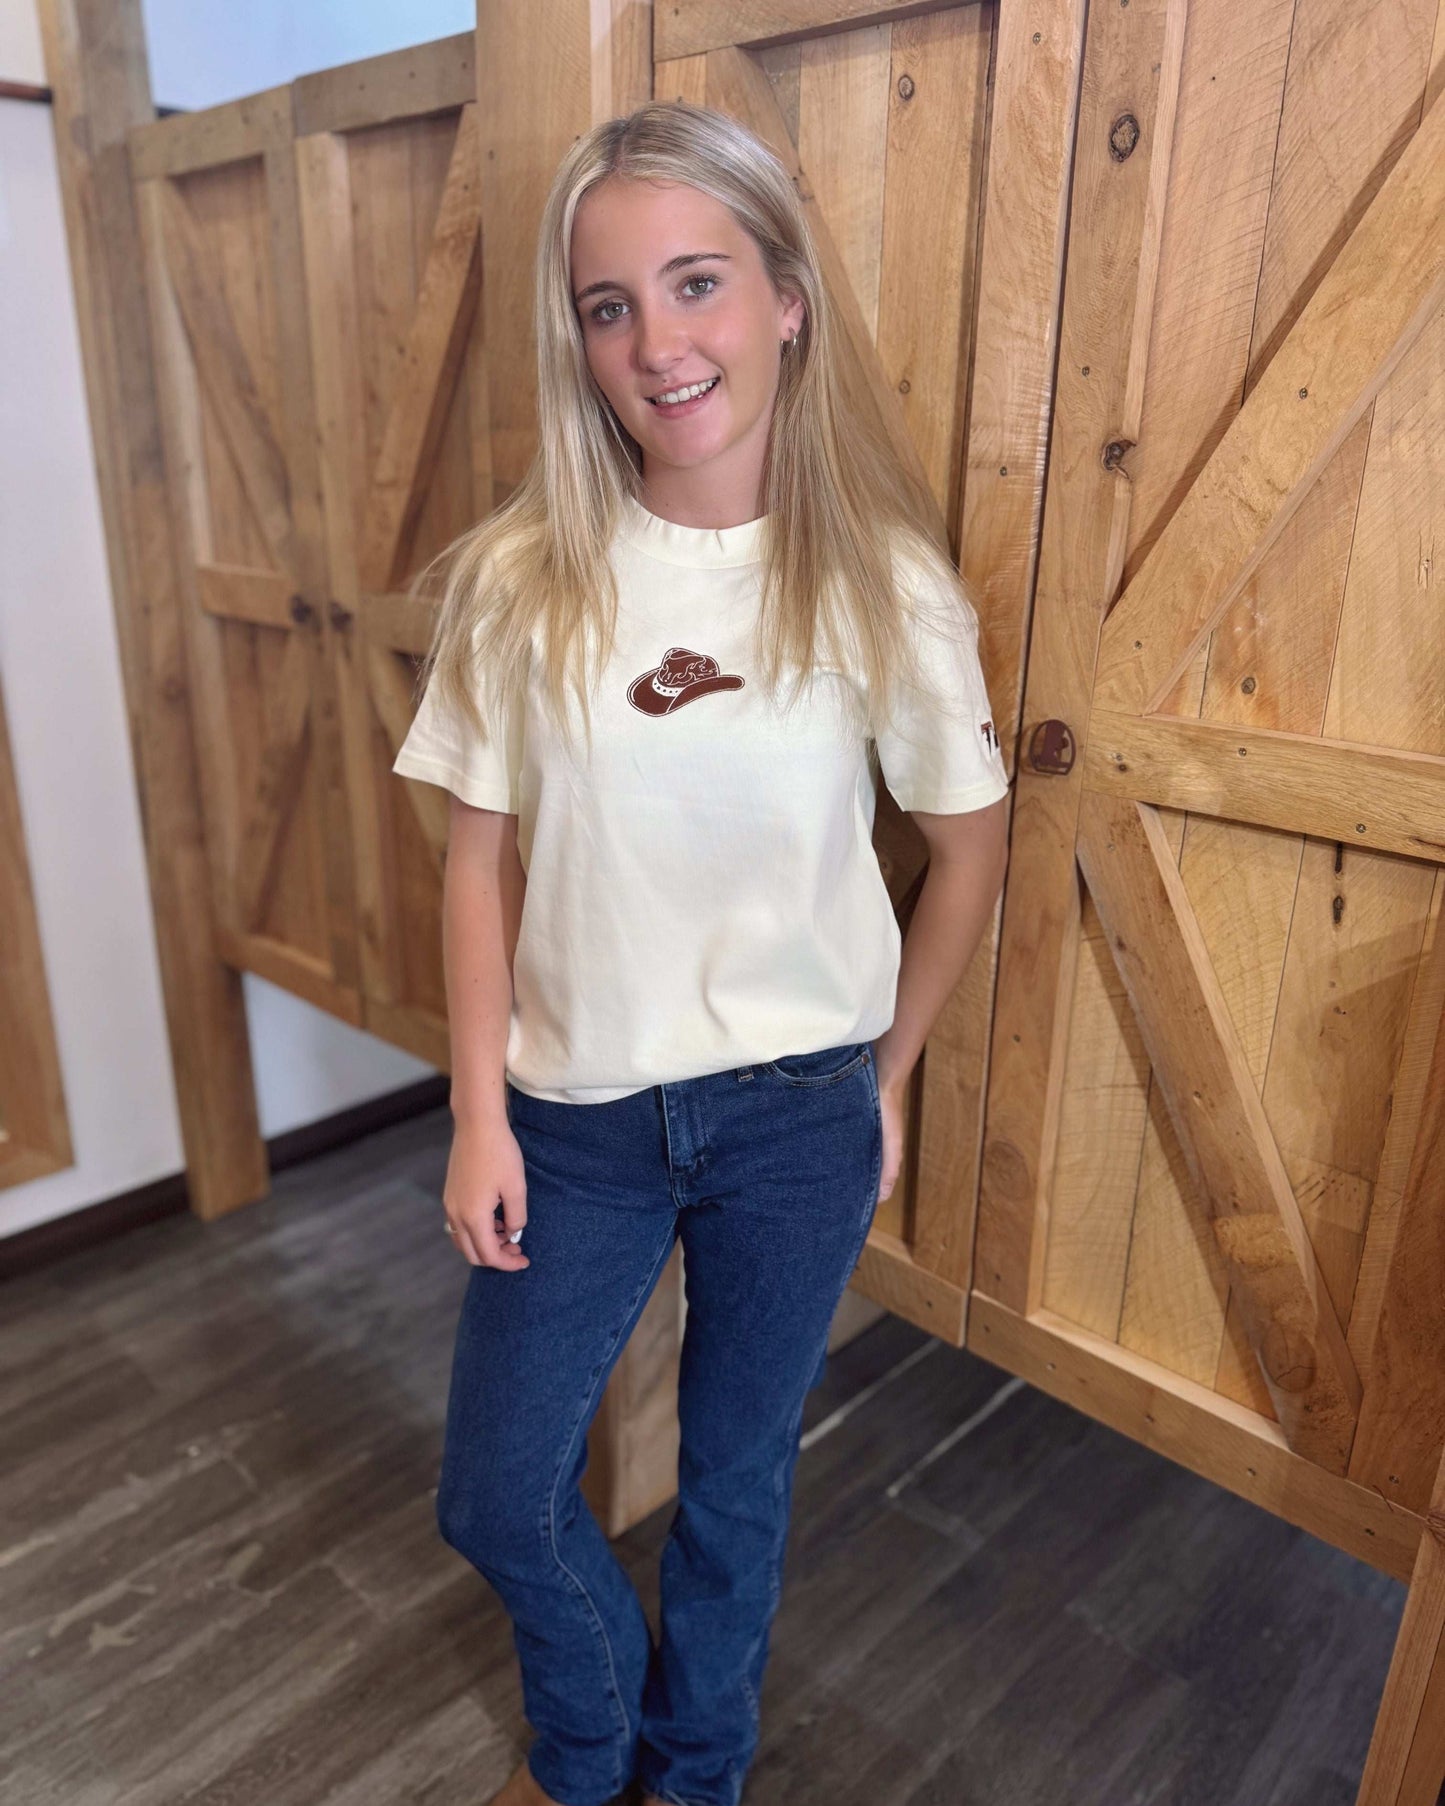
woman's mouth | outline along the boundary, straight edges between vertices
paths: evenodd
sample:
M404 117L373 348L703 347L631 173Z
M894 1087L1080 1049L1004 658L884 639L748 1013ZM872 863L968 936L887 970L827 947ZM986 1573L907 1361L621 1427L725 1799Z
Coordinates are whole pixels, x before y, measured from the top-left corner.
M720 377L714 377L703 383L684 385L647 400L653 411L664 417L671 418L684 416L699 410L705 403L719 382Z

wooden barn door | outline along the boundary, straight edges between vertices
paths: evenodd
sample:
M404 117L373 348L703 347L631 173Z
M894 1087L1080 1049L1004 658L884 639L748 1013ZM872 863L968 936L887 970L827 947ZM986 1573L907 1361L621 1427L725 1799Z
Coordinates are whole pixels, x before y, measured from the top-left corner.
M416 669L432 638L433 609L406 592L412 576L492 505L488 393L478 306L481 280L481 147L473 80L473 37L468 34L297 82L295 110L308 293L345 796L352 826L361 979L367 1028L444 1068L449 1064L441 938L441 880L448 829L448 797L437 787L394 777L390 764L414 717Z
M330 636L289 89L279 88L206 113L163 120L132 135L131 148L160 381L173 527L185 590L187 661L192 689L211 876L225 957L355 1024L361 1020L348 820L343 807L334 692L327 643Z
M1348 6L1276 7L1269 56L1250 65L1246 107L1225 91L1237 18L1227 7L1191 6L1170 0L1090 10L1050 467L1031 640L1003 938L969 1347L1361 1557L1407 1577L1445 1439L1445 1244L1441 1238L1445 967L1445 648L1434 551L1445 484L1445 109L1428 84L1433 3L1361 24ZM1347 79L1339 44L1363 32Z
M210 867L227 959L445 1069L449 1059L439 913L448 801L435 787L396 780L389 766L413 716L416 668L432 637L431 611L405 593L414 571L492 504L486 385L478 323L481 153L473 92L473 36L469 33L300 79L290 86L142 128L130 139L160 374L173 525L187 590L187 655L195 695Z
M853 26L847 18L796 20L775 13L761 45L736 38L747 21L727 8L704 4L659 9L654 16L655 95L720 108L769 143L792 174L810 225L841 332L837 348L850 408L883 434L936 498L938 536L960 564L979 609L984 664L1007 761L1011 763L1026 632L1032 534L1040 500L1064 209L1082 4L1040 9L985 1ZM902 1167L892 1195L879 1206L853 1287L948 1342L963 1342L969 1291L997 947L993 928L936 1023L912 1078ZM906 929L927 868L924 837L880 783L873 841L901 926Z

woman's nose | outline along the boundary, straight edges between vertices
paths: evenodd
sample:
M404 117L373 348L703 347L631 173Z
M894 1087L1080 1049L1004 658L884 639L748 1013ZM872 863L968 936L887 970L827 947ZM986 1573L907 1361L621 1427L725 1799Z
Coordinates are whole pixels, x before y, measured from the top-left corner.
M635 351L640 364L649 374L664 375L681 363L687 352L686 336L664 319L638 316L635 329Z

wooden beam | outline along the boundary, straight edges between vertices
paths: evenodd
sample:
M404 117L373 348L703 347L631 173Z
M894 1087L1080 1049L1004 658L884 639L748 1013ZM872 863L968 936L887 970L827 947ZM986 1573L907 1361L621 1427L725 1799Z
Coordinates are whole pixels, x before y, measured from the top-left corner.
M475 100L475 32L468 31L421 45L360 60L297 78L291 88L295 134L299 137L319 132L346 132L409 117L450 110Z
M370 589L387 591L399 578L398 568L427 492L441 436L454 398L455 381L472 323L481 280L480 233L481 211L480 136L475 103L462 109L410 329L397 366L392 399L363 514L358 559L361 584Z
M131 168L136 181L169 177L229 164L261 155L274 134L277 113L290 114L290 89L282 85L241 99L195 111L177 113L135 128L128 139Z
M242 621L279 630L289 629L295 622L294 608L298 600L291 578L283 573L249 567L201 563L195 568L199 607L217 618Z
M1271 1400L1291 1447L1332 1473L1345 1473L1361 1397L1359 1379L1174 856L1153 807L1085 792L1080 812L1078 857L1201 1202L1209 1215Z
M1111 612L1102 635L1095 704L1117 712L1143 713L1158 706L1244 584L1278 539L1299 505L1445 298L1445 98L1437 98L1133 579Z
M968 1301L967 1291L915 1262L911 1247L900 1237L877 1227L871 1230L850 1283L856 1291L916 1323L926 1323L930 1332L955 1347L963 1345Z
M792 0L673 0L655 10L654 57L659 62L737 46L754 49L878 25L976 2L971 0Z
M270 1178L258 1122L241 979L220 956L188 699L181 592L169 526L167 484L143 267L126 141L130 130L153 119L139 0L39 0L48 79L54 91L54 128L133 751L145 830L147 860L191 1203L202 1217L213 1217L268 1192Z
M1126 714L1095 707L1091 715L1083 778L1088 790L1437 861L1445 861L1445 757L1318 738L1308 735L1220 723Z

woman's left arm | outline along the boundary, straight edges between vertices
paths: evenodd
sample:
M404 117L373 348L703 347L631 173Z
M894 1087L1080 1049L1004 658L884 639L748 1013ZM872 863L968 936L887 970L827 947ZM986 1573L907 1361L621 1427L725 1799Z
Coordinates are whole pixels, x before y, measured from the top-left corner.
M967 970L986 929L1001 888L1008 857L1008 796L985 807L962 815L911 811L929 846L929 866L902 944L894 1020L875 1045L885 1141L879 1200L890 1194L901 1162L903 1109L908 1080L937 1016Z

